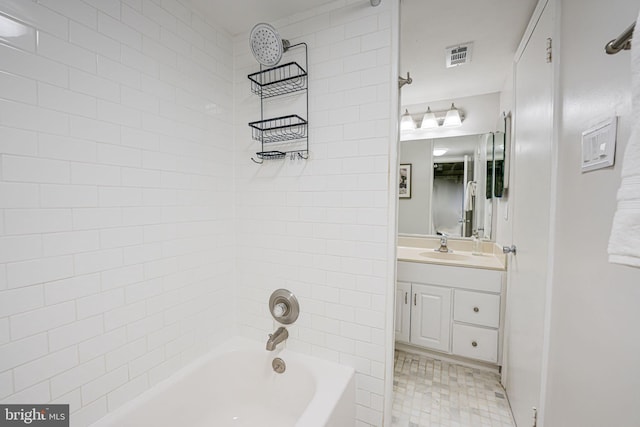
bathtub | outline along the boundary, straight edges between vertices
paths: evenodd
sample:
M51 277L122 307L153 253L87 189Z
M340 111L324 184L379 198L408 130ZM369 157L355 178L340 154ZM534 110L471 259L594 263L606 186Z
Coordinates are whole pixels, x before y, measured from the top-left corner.
M355 423L355 389L354 372L352 368L304 355L283 348L283 343L273 352L266 351L259 343L241 338L233 338L205 356L192 363L161 383L94 423L92 427L278 427L353 427ZM275 357L283 358L287 369L281 375L273 371L272 362Z

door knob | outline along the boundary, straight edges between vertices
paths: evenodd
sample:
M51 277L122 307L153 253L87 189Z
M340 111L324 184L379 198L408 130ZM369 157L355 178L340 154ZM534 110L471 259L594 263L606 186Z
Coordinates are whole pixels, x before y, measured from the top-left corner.
M506 254L513 253L511 254L516 255L516 246L514 245L510 245L512 246L503 246L503 253Z

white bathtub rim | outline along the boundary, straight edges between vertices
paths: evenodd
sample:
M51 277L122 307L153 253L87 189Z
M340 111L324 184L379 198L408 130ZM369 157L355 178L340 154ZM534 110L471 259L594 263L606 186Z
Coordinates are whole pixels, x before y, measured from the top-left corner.
M95 421L88 427L113 427L115 422L130 411L148 402L172 387L213 359L223 354L239 350L259 351L264 343L239 336L235 336L227 340L203 355L197 358L168 377L146 390L135 398L109 412L103 417ZM349 381L345 381L338 394L336 388L330 388L328 382L317 380L315 393L311 401L295 425L301 426L326 425L332 412L323 410L325 399L335 399L335 395L342 396L355 375L355 371L352 367L289 350L280 344L276 350L272 352L273 357L281 357L286 361L292 359L310 361L313 367L321 372L333 371L350 379ZM338 402L336 400L333 410Z

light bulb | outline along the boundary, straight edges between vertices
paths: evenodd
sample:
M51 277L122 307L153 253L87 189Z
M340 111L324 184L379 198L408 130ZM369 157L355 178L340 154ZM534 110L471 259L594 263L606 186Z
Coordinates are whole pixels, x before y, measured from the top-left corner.
M451 108L451 109L447 111L444 121L443 126L448 127L461 126L461 118L458 109L454 106L453 102Z
M400 124L400 128L402 131L409 130L415 130L416 128L416 124L412 117L411 116L408 111L408 109L406 109L404 114L401 117Z
M433 129L439 127L438 122L435 115L430 109L430 107L429 106L426 112L423 117L420 128L423 129Z

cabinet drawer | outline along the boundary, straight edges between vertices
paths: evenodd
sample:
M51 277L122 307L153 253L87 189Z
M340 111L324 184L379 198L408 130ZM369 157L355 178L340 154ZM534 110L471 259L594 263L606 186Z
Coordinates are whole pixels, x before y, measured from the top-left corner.
M500 296L498 295L466 291L456 289L454 296L454 321L470 323L482 326L495 327L499 327L500 306Z
M467 325L453 324L453 344L452 352L457 355L486 361L496 363L498 354L498 330L481 328Z

